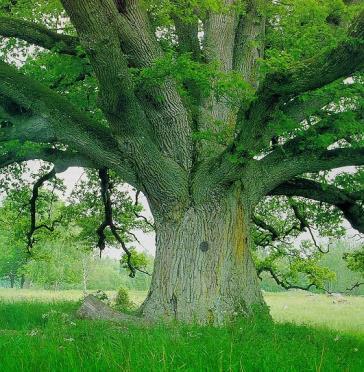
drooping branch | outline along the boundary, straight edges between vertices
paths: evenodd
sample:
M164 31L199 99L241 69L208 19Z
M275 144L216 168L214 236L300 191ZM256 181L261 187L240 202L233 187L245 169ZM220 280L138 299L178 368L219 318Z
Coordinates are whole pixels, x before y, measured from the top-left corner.
M294 232L304 232L308 230L310 234L313 243L315 247L319 252L324 253L329 253L329 248L327 251L323 251L317 243L316 239L314 235L311 227L303 211L301 210L296 202L289 197L288 202L290 207L294 215L296 221L288 228L282 231L278 231L275 227L265 221L261 218L254 214L251 221L261 230L266 232L262 239L260 236L259 239L255 240L255 244L258 246L265 247L269 245L273 247L272 242L278 241L285 242L285 239L290 236Z
M349 221L353 228L357 229L359 232L364 233L364 209L362 204L364 201L364 191L356 193L350 193L331 185L323 185L315 181L301 178L297 178L290 181L287 181L281 184L269 193L271 195L275 195L298 196L326 203L334 206L341 210L345 218Z
M121 246L127 257L127 264L130 271L130 277L134 278L136 274L136 270L144 273L150 275L150 274L141 269L134 266L132 262L132 255L130 251L127 247L124 241L118 232L118 229L114 222L113 217L113 212L111 198L111 188L109 176L107 168L100 168L99 173L101 192L102 199L104 208L104 219L98 228L96 232L99 237L97 245L100 250L100 255L106 244L106 240L105 229L108 227L115 238Z
M134 212L135 217L136 217L143 220L146 224L154 230L155 228L154 224L149 221L145 216L141 215L135 211ZM136 190L134 206L137 206L139 204L139 200L140 190L138 190L137 192Z
M289 199L289 203L292 209L296 219L300 222L299 231L308 231L311 237L311 239L316 249L322 253L327 253L329 252L329 248L325 251L323 251L319 245L317 243L316 239L314 235L311 227L304 213L296 203L290 198Z
M78 53L77 49L79 42L76 37L55 32L39 24L19 19L15 19L12 17L0 16L0 35L4 37L14 37L49 50L54 50L60 53L72 55L77 55Z
M357 282L350 287L346 288L346 291L349 292L355 289L361 287L359 286L364 285L364 282Z
M37 180L33 186L31 198L29 202L30 210L30 225L29 230L27 234L27 249L30 254L35 241L34 238L34 233L38 230L44 228L53 232L55 224L59 221L54 221L51 226L44 224L37 225L36 220L36 205L39 195L39 189L43 186L45 182L49 181L56 176L56 169L52 167L52 170L42 176Z
M272 267L268 266L263 266L259 268L258 267L257 273L260 278L260 274L264 272L268 272L277 284L287 290L292 289L299 289L307 291L311 288L317 285L314 283L309 283L309 284L305 286L295 285L297 284L292 284L288 281L285 279L280 278L278 274L276 273Z

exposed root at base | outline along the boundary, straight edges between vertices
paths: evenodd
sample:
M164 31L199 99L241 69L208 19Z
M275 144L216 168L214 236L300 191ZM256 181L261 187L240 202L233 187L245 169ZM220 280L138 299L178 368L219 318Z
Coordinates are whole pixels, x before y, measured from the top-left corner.
M131 315L119 312L113 309L91 294L86 296L81 306L77 312L77 316L82 319L100 320L104 320L116 322L126 322L130 323L143 325L147 325L148 323L145 319L141 318Z

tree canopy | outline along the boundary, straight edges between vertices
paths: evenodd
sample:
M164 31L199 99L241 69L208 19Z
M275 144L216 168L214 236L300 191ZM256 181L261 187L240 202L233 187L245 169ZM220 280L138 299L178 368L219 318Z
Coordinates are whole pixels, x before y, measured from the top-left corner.
M202 232L189 242L205 253L209 248L204 228L197 228L198 222L212 216L208 208L216 201L216 212L231 197L236 201L227 210L236 212L234 217L241 233L229 233L253 251L258 272L267 271L284 286L289 287L293 284L276 274L274 261L283 255L293 256L292 269L308 274L308 285L319 285L311 267L324 250L317 241L317 236L336 237L343 233L342 222L344 218L360 233L364 233L363 192L364 139L363 125L364 9L361 1L331 0L210 0L158 1L115 0L63 1L1 0L0 5L0 33L2 40L0 71L0 165L5 173L18 175L24 162L37 159L54 165L49 178L73 165L89 169L90 183L85 189L93 190L95 182L100 186L102 205L91 217L100 220L98 230L100 248L108 238L117 240L128 254L130 270L133 274L132 258L115 223L123 196L111 197L113 179L127 183L146 195L153 214L161 247L171 241L185 246L184 237L166 238L163 232L174 221L170 232L185 231L196 214L195 226L190 230ZM302 233L309 238L299 249L291 243ZM171 285L170 302L174 307L174 290ZM83 214L81 202L76 213ZM167 260L161 267L174 265ZM83 193L85 200L93 196ZM139 210L130 210L136 217Z

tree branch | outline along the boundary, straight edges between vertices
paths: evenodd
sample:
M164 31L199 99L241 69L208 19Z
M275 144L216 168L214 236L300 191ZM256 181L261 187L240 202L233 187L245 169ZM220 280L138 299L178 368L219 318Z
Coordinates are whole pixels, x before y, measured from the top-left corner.
M155 230L155 228L154 224L149 221L145 216L141 215L134 211L135 218L136 217L142 219L146 224L154 230ZM139 200L138 199L140 194L140 190L138 190L137 192L136 190L134 206L137 206L139 202Z
M347 77L364 66L364 49L362 46L362 42L364 35L364 10L358 17L349 30L348 39L329 52L323 52L322 54L291 67L285 71L272 73L267 75L258 93L258 97L247 113L240 112L239 119L243 128L239 136L239 141L247 150L256 151L261 149L266 143L270 141L271 135L268 131L272 129L267 125L275 109L290 101L291 99L304 92L311 91L324 86L338 79Z
M346 291L350 292L351 291L355 289L356 288L358 288L362 285L364 285L364 282L357 282L350 287L346 288Z
M276 148L262 159L251 165L255 172L259 172L262 176L269 171L270 177L264 179L261 192L265 195L280 184L304 173L313 173L326 170L348 166L359 166L364 164L364 148L351 147L335 148L327 151L327 140L324 136L328 135L329 143L334 143L346 136L345 127L337 127L335 122L335 115L330 115L327 119L334 118L334 119L320 122L314 125L301 136L296 137L282 145L276 146ZM321 134L325 140L323 144L319 143ZM359 112L359 120L362 121L361 115ZM339 112L339 120L341 115ZM317 140L317 145L314 141Z
M27 249L30 254L33 247L35 241L33 236L36 231L42 228L45 224L37 226L36 221L36 205L39 195L39 189L43 186L45 182L49 181L56 176L56 172L55 167L53 169L39 178L35 183L32 190L32 196L29 202L30 208L30 226L29 230L27 234ZM52 230L52 228L47 227L48 230Z
M0 16L0 35L7 37L14 37L49 50L54 50L60 53L72 55L77 55L78 53L77 49L79 42L77 38L73 36L58 33L48 29L42 25L19 19L15 19L12 17Z
M220 13L211 12L208 16L205 22L204 33L204 54L207 61L210 62L218 61L220 64L221 70L225 72L232 70L233 64L233 60L234 42L237 23L237 17L235 9L227 9ZM232 6L234 2L233 0L223 0L222 2L224 7L228 8Z
M150 275L150 274L134 266L132 262L132 255L121 236L119 235L118 230L114 223L113 218L113 212L111 198L111 188L109 176L107 168L99 168L99 173L101 192L102 199L104 207L104 221L100 225L97 230L97 234L99 237L97 245L100 250L100 256L102 251L105 247L106 241L105 229L109 227L111 232L116 240L119 242L123 250L127 256L127 264L130 271L130 277L134 278L136 274L136 270L144 273Z
M260 14L258 9L259 1L255 0L249 0L247 6L246 14L240 18L236 33L234 49L233 65L233 69L241 73L245 80L252 84L256 88L258 88L259 78L257 75L257 63L259 59L263 57L264 51L264 43L265 31L266 17Z
M150 197L150 201L155 201L157 205L161 206L161 199L166 202L172 197L174 203L181 198L186 199L188 191L187 186L186 161L178 158L181 153L191 156L180 136L185 136L190 141L189 130L179 121L174 122L175 118L179 116L179 107L171 96L164 101L172 106L167 115L173 116L171 128L168 123L159 116L159 124L163 129L164 143L168 148L161 149L155 142L155 136L151 132L148 118L135 94L134 82L128 67L128 60L120 45L122 39L120 35L119 22L122 18L113 0L81 0L76 2L68 0L62 1L78 32L81 42L84 46L92 64L100 86L100 105L113 130L113 134L118 144L119 148L125 152L125 157L129 160ZM124 3L133 9L140 9L139 5L133 1ZM144 45L145 40L139 39L139 44ZM129 28L129 32L134 33L138 30ZM140 185L137 189L143 189ZM133 39L134 43L138 41Z
M164 154L174 160L186 170L190 169L192 162L191 151L192 147L191 134L192 125L189 113L183 103L175 82L167 76L162 82L141 87L138 92L138 97L153 131L157 143ZM113 17L117 25L123 51L131 65L138 68L153 68L155 62L163 58L164 54L153 31L146 11L139 2L132 0L122 1L123 5L119 7L119 14ZM184 32L186 27L190 29L191 25L186 25L176 20L176 30L179 34L182 42L186 42L187 37L196 55L199 46L197 36L195 40L191 40L191 33L188 37Z
M178 38L178 49L180 53L191 53L192 58L196 61L199 61L201 58L201 52L200 43L198 37L198 31L199 27L198 23L198 19L191 21L186 22L178 17L173 17L175 26L175 30Z
M89 159L75 152L58 150L53 148L45 147L40 148L36 147L32 148L28 146L22 146L18 149L14 151L10 151L0 156L0 168L3 168L15 163L19 163L31 160L42 160L53 164L57 173L61 173L70 167L78 167L93 168L96 166Z
M364 233L364 207L358 202L364 202L364 189L359 193L349 193L332 185L323 185L315 181L301 178L297 178L283 183L270 192L270 195L298 196L326 203L334 206L341 210L345 218L349 221L353 228L357 229L359 232Z
M272 226L268 224L262 219L255 215L252 218L253 223L262 229L268 231L271 235L271 237L272 241L273 241L279 238L280 235L278 231Z
M262 266L264 267L260 267L257 271L257 273L259 277L262 272L268 272L277 284L287 290L292 289L299 289L307 291L312 287L316 285L313 283L311 283L306 286L295 285L288 282L287 280L281 279L279 277L275 272L272 267L266 266Z
M140 107L134 95L134 85L131 74L128 69L128 62L126 56L121 50L118 32L115 22L115 18L118 13L113 0L107 0L103 1L97 0L81 0L76 2L69 0L63 0L62 2L74 25L78 33L80 40L88 55L94 71L99 83L100 92L99 97L100 106L110 123L116 133L123 135L129 135L137 130L145 135L147 134L147 128L145 116Z
M77 1L63 0L63 4L78 32L92 64L100 85L100 99L101 107L117 134L130 135L136 132L142 134L140 138L156 141L162 153L185 169L189 169L191 165L191 152L192 144L190 136L191 131L188 114L185 108L173 82L167 79L163 83L147 89L138 99L135 94L134 81L128 68L130 64L142 68L152 66L163 54L155 36L151 32L147 16L139 3L134 1L127 1L117 8L113 0L102 1L98 0ZM154 144L149 143L144 146L150 148Z
M128 183L141 187L136 180L136 175L126 160L127 156L119 149L119 145L111 135L109 129L102 126L77 109L62 96L37 82L21 74L14 68L0 61L0 117L2 124L0 130L0 142L17 139L23 142L28 140L33 142L50 143L59 142L68 145L79 153L89 158L96 164L102 162L109 167L114 169L120 173Z

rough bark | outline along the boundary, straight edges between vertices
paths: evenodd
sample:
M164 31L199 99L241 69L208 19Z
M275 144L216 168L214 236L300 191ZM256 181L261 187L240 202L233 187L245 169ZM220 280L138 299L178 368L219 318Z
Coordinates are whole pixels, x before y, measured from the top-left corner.
M204 47L203 51L205 60L210 63L218 63L219 69L225 73L232 71L233 67L234 42L238 19L236 12L233 7L234 0L224 0L222 3L225 9L219 13L211 12L204 21L204 38L203 43ZM198 130L203 133L212 133L217 136L224 132L227 133L229 128L231 129L232 125L235 121L235 114L225 98L217 99L213 93L209 97L202 100L198 121ZM222 151L225 146L210 141L202 140L198 148L199 158L215 155Z
M253 0L248 1L248 10L246 15L240 18L236 34L234 52L234 57L233 61L234 65L234 69L240 72L246 81L247 81L257 88L259 83L258 68L258 62L259 58L263 58L264 48L264 40L266 23L266 19L263 15L259 14L258 7L259 1Z
M191 208L180 218L176 220L156 220L156 242L157 248L154 271L150 290L147 298L142 307L142 314L147 318L175 319L179 321L218 325L230 320L237 316L253 314L255 306L264 308L264 301L261 294L254 265L250 254L249 219L247 211L239 200L238 196L232 194L228 197L198 208Z

